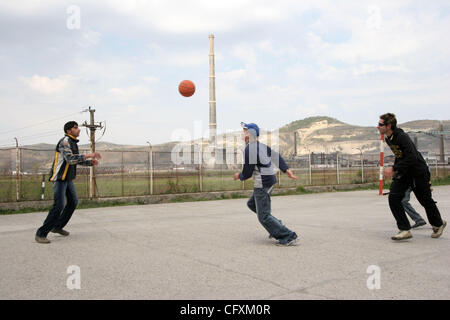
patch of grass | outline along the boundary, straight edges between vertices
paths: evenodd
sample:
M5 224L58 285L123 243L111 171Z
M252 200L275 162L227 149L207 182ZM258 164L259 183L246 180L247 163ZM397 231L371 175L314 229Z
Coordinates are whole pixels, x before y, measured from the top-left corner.
M82 200L76 209L84 209L106 207L138 205L147 204L147 200L143 198L135 201L107 200L109 201ZM248 195L241 194L237 192L234 192L230 194L221 194L214 197L194 197L190 195L179 195L167 201L173 203L220 200L248 198ZM308 190L303 186L299 185L293 190L289 190L277 189L278 193L272 196L298 195L315 193L315 192ZM0 215L16 214L25 213L30 213L38 211L49 211L50 206L37 209L28 207L17 210L13 209L0 209ZM379 186L377 182L372 184L363 186L351 187L332 191L336 192L343 192L369 190L378 190ZM442 178L435 178L432 182L433 186L450 185L450 176ZM383 190L389 190L391 183L387 181L383 186Z
M178 196L173 198L168 201L171 203L190 202L202 201L219 200L223 200L219 197L211 198L212 199L203 197L198 198L187 195L182 195L184 196Z
M13 209L0 209L0 215L7 215L14 214L29 213L36 212L36 208L25 208L17 210ZM47 211L51 208L41 208L43 209L39 209L39 211Z
M438 177L433 180L432 181L432 185L435 186L446 185L450 185L450 175L443 178Z
M295 190L280 190L275 194L272 195L275 196L280 196L291 195L295 195L310 194L315 192L305 189L305 187L303 186L297 186Z
M249 197L247 195L243 195L238 193L232 193L231 195L231 199L236 199L245 198Z
M141 205L146 203L140 199L136 202L115 200L109 201L97 201L85 200L80 203L77 207L77 209L87 209L92 208L111 207L122 206L137 205ZM43 212L50 210L51 206L46 206L48 207L43 207L38 209L30 207L26 207L18 210L12 209L0 209L0 215L17 214L24 213Z
M307 194L312 193L314 192L305 189L304 186L298 186L296 189L297 194Z

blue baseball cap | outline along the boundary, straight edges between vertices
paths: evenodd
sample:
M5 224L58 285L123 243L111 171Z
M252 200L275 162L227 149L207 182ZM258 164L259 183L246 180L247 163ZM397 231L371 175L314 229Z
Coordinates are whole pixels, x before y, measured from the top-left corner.
M256 136L259 136L260 133L259 128L256 124L252 123L246 124L248 123L241 122L242 129L243 128L251 131L251 129L252 131L253 129L256 134Z

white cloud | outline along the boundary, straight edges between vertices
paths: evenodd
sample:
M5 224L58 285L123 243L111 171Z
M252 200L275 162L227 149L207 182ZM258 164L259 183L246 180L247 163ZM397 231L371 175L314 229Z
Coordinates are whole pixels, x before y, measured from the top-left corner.
M173 66L188 67L205 65L207 55L206 51L190 51L178 53L170 53L161 60L166 64Z
M243 44L238 44L233 47L230 53L231 55L232 56L242 61L247 65L253 65L257 63L258 61L258 55L253 47Z
M74 79L74 77L70 75L65 75L58 77L54 78L50 78L45 76L40 76L36 74L31 77L21 77L21 80L31 89L39 93L45 94L49 94L58 93L64 91L70 84Z
M366 75L372 73L382 72L399 73L407 73L412 71L401 65L394 65L372 64L361 64L353 69L353 73L355 76Z
M117 0L108 2L108 6L120 13L131 16L143 25L151 26L161 31L179 34L205 32L205 30L214 30L214 32L223 32L237 29L248 23L263 22L280 22L285 18L292 13L294 1L285 1L281 3L271 1L251 0L207 1L206 0L178 1L145 1L133 0L125 2Z
M108 93L118 98L125 99L135 99L140 96L148 94L149 92L148 88L143 86L137 85L139 86L133 86L125 88L109 88Z
M81 39L78 43L81 47L85 47L94 46L98 44L100 40L101 36L101 33L93 31L94 30L88 30L83 32Z
M143 75L142 80L145 82L149 84L155 84L160 82L160 79L158 77L152 76L144 76Z
M450 16L444 12L446 2L392 1L378 0L370 3L358 1L280 1L235 0L226 2L200 0L184 1L122 1L76 2L81 9L81 29L69 32L65 26L66 8L71 2L41 2L25 1L0 3L1 14L11 19L0 25L2 74L0 78L0 104L8 105L34 117L57 113L61 106L77 109L91 105L97 108L99 120L108 119L109 127L106 138L118 142L134 143L142 128L148 128L148 140L163 142L170 139L170 131L165 124L169 122L178 127L188 127L191 120L208 121L208 34L215 33L216 59L217 117L219 128L237 128L236 115L274 128L307 116L320 114L334 116L357 124L374 123L369 117L378 115L380 107L390 110L400 110L411 119L424 117L429 114L439 117L449 117L450 41L446 41L450 27ZM184 78L194 79L197 89L196 94L187 100L176 92L177 83ZM24 84L31 90L22 95ZM0 125L7 126L4 120Z
M5 12L22 15L27 15L29 16L39 14L50 8L53 8L59 5L62 5L62 2L58 0L46 0L45 3L43 1L25 0L19 1L0 1L0 12ZM64 10L61 14L65 14ZM69 4L66 5L69 6Z
M230 71L217 73L216 77L222 80L220 81L236 81L242 79L244 79L248 73L248 70L246 69L235 69L237 70L232 70Z

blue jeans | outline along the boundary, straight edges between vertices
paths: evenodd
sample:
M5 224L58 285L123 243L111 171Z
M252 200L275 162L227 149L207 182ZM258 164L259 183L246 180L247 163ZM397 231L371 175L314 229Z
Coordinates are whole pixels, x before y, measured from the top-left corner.
M412 206L409 202L410 198L410 193L411 195L412 188L410 187L405 193L405 195L403 199L402 200L402 204L405 210L405 211L413 221L417 223L420 222L424 221L424 220L420 215Z
M285 243L289 241L296 234L281 223L281 221L272 216L271 211L271 194L272 188L254 188L254 192L247 202L248 207L257 214L258 219L261 224L268 232L271 236L280 241L280 243Z
M45 220L43 225L38 229L36 235L42 237L46 237L49 232L53 229L62 229L69 221L78 203L78 200L75 188L72 179L68 181L55 181L53 188L54 198L54 202ZM67 202L65 205L65 197L67 197Z

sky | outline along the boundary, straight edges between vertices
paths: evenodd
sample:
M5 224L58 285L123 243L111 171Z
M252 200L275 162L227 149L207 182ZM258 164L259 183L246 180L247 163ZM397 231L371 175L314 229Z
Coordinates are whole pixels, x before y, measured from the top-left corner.
M54 144L62 136L64 123L73 119L80 124L89 119L89 114L83 111L90 106L96 110L95 119L107 127L101 140L121 144L146 145L147 140L154 144L208 136L209 106L209 34L215 34L215 53L217 126L219 133L240 130L240 122L254 122L266 130L273 130L293 121L313 116L329 116L350 124L376 127L380 113L395 112L399 123L421 119L450 120L450 1L335 1L195 0L187 1L155 0L65 1L59 0L33 1L0 1L0 147L15 146L15 136L21 146L43 142ZM178 93L178 83L186 78L196 84L196 93L187 99ZM82 144L89 141L84 128L80 137Z

